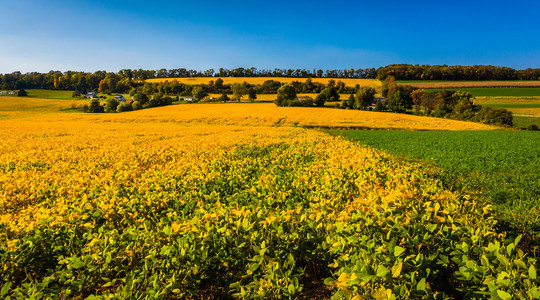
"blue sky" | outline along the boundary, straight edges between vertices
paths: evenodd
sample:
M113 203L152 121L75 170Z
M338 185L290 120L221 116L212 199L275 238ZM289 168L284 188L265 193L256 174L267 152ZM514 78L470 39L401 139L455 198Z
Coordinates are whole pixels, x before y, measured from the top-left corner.
M487 64L518 68L540 68L540 1L293 1L233 1L124 1L0 0L0 73L59 70L116 71L125 68L145 69L178 68L182 67L196 69L250 67L265 69L281 68L332 69L377 67L395 63L464 65Z

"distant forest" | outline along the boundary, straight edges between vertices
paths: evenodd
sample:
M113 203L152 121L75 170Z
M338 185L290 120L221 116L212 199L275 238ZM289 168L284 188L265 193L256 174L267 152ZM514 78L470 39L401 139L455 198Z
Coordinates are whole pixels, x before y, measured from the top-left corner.
M221 68L217 71L211 69L204 71L190 70L183 68L176 69L142 70L123 69L116 73L103 71L92 72L79 72L69 71L65 72L53 71L46 73L31 72L27 73L15 72L7 74L0 74L0 90L39 89L76 90L83 92L97 90L118 93L127 92L143 80L155 78L198 77L282 77L305 78L349 78L382 79L392 76L397 80L534 80L540 80L540 69L530 69L518 70L511 68L486 65L465 66L427 65L415 65L397 64L378 68L330 70L315 69L311 70L301 69L277 69L271 70L252 68L236 68L232 70Z

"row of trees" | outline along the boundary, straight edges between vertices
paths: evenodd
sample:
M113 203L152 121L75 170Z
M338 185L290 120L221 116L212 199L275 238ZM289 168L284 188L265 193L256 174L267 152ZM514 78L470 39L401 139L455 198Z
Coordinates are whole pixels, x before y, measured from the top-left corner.
M6 90L33 89L44 89L77 90L83 93L95 90L105 93L119 93L126 92L143 80L154 78L199 77L284 77L307 78L357 78L384 79L391 76L399 80L540 80L540 69L532 69L518 70L511 68L486 65L464 66L396 64L378 68L354 69L356 68L328 70L316 69L311 70L303 69L273 69L241 68L229 69L221 68L217 71L211 69L203 71L189 70L184 68L152 70L134 69L123 69L117 72L95 71L97 72L52 71L45 73L32 72L28 73L15 72L7 74L0 74L0 89ZM310 90L302 92L321 92L322 89L317 90L317 83L305 88ZM216 79L215 83L219 88L219 84ZM278 86L273 92L277 91Z
M102 71L98 71L94 73L80 72L73 72L69 71L65 73L57 71L51 71L48 73L37 73L37 72L22 74L18 72L7 74L0 74L0 89L11 90L29 89L76 90L83 94L89 91L98 91L104 93L124 93L129 91L133 86L132 80L124 76L120 73L115 73Z
M534 69L530 68L522 70L517 70L512 68L486 65L462 66L458 65L454 66L440 65L421 65L399 64L396 64L378 68L376 77L381 80L391 76L398 80L488 80L540 80L540 69Z
M146 82L142 85L138 85L136 88L147 94L160 93L171 95L189 96L193 94L193 90L199 88L208 94L238 94L234 91L243 90L245 94L276 94L278 90L283 84L276 80L267 80L260 84L250 84L246 82L231 84L224 84L222 77L215 80L210 80L208 84L194 85L184 84L176 80L164 81L157 83ZM347 86L342 80L331 80L326 84L315 82L310 78L303 81L293 81L290 85L294 88L297 93L320 93L329 86L334 87L338 93L350 93L357 90L360 86L352 87Z

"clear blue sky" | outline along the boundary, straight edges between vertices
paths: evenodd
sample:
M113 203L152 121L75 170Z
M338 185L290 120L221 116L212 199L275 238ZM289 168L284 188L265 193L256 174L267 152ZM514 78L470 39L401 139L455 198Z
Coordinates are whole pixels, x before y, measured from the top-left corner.
M487 64L518 68L540 67L540 1L331 1L148 1L126 1L0 0L0 73L59 70L116 71L124 68L149 69L186 67L199 70L237 67L331 69L377 67L395 63L464 65Z

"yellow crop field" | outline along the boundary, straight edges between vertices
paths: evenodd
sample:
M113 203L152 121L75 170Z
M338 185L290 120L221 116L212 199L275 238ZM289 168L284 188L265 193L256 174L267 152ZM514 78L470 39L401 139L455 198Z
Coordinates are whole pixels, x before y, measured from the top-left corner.
M294 125L362 126L374 128L441 129L493 129L484 125L423 117L320 108L281 108L271 104L186 104L114 114L63 113L0 120L0 274L0 292L3 298L65 299L102 298L118 299L171 298L266 298L323 297L348 298L369 296L374 298L409 299L424 295L435 298L446 293L439 275L447 258L460 270L489 263L509 263L504 267L484 268L478 276L467 277L457 273L448 275L469 295L485 293L491 283L505 274L515 274L512 293L520 299L537 290L539 282L532 276L536 260L527 256L496 231L492 208L483 201L460 191L446 190L439 170L314 130L302 128Z
M287 84L294 81L305 82L307 78L274 77L220 77L224 82L224 84L230 84L246 82L250 84L255 84L259 85L264 83L264 81L271 80L279 81L279 82ZM381 88L381 81L374 79L363 79L341 78L312 78L313 82L321 83L326 85L330 80L334 80L336 82L341 81L345 83L345 85L354 87L357 84L361 86L368 86L376 88ZM215 82L219 77L187 77L185 78L158 78L145 80L148 82L159 82L176 80L181 83L188 84L208 84L211 80Z
M326 108L278 107L272 103L217 103L213 104L190 104L169 106L118 114L93 114L59 115L55 116L56 120L70 120L75 117L94 122L131 123L143 122L148 123L157 122L164 123L168 122L173 123L223 125L260 126L297 126L320 127L342 127L378 129L421 130L492 130L501 128L485 124L402 114Z

